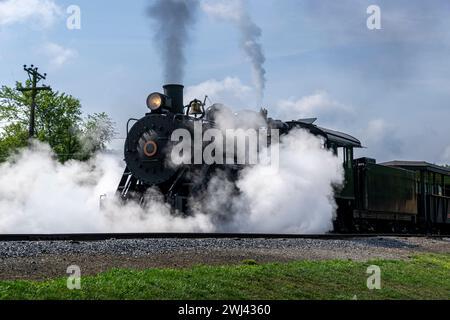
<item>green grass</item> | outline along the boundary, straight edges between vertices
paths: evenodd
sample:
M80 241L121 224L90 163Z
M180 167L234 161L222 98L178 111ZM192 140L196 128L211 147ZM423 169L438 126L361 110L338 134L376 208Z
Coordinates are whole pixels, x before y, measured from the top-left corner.
M246 261L240 266L199 266L188 269L152 269L143 271L125 270L113 270L93 276L82 277L82 290L67 290L66 279L57 279L43 282L23 281L0 281L0 299L234 299L351 299L355 297L359 299L450 299L450 255L418 255L407 261L378 260L365 263L350 261L302 261L283 264L256 264L252 261ZM369 265L377 265L381 268L382 290L368 290L366 286L367 277L366 270Z

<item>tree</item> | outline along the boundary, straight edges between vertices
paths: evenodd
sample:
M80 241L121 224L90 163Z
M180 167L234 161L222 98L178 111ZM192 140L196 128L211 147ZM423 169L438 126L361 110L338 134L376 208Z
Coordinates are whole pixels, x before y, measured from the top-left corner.
M94 154L99 151L105 150L107 148L107 144L115 134L114 123L106 113L102 112L103 113L95 113L92 115L88 115L87 119L83 122L82 126L80 139L82 148L81 149L81 158L86 159L90 158Z
M16 150L27 146L28 132L27 128L20 123L13 123L8 125L3 128L3 132L0 136L0 163L5 161L10 155L13 150Z
M80 101L72 96L64 93L48 91L38 93L36 100L36 139L49 144L61 162L73 159L87 160L94 152L105 149L107 144L114 137L114 125L110 118L104 113L90 115L83 120ZM20 148L28 145L28 130L31 99L31 92L22 92L4 85L0 90L0 162L4 160ZM23 87L22 83L18 82L17 88ZM31 82L26 82L25 86L29 87Z

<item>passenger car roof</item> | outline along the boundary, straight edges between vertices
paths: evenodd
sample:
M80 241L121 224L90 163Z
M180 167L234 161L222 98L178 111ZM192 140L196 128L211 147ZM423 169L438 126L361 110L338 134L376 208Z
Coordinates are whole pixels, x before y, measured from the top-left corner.
M426 162L422 161L400 161L396 160L396 161L385 162L380 164L385 166L402 168L405 169L415 171L423 171L423 170L442 174L449 175L450 175L450 169L445 167L440 166Z

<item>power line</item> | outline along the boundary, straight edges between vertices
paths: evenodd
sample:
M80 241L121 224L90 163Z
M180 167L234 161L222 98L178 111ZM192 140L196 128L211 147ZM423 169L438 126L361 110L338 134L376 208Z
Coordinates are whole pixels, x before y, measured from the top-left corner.
M32 91L32 99L30 111L29 135L30 139L34 137L35 133L35 120L36 98L38 91L48 91L53 90L48 86L37 87L37 84L42 80L46 79L47 74L45 72L43 75L38 72L38 68L33 65L28 67L24 64L24 69L28 74L29 79L32 83L32 88L17 88L18 91L25 92Z

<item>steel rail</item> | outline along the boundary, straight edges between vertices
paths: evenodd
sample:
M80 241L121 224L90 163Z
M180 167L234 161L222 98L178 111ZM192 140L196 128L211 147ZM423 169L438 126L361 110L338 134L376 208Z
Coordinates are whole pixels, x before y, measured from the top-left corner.
M378 238L382 237L399 238L409 238L413 237L430 238L450 238L450 235L405 234L336 234L332 233L328 234L275 234L253 233L75 233L71 234L0 234L0 242L17 242L22 241L26 242L39 241L78 241L82 242L95 241L102 241L118 239L122 240L145 239L308 239L331 240L341 240L359 238Z

